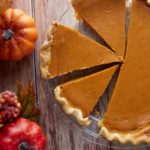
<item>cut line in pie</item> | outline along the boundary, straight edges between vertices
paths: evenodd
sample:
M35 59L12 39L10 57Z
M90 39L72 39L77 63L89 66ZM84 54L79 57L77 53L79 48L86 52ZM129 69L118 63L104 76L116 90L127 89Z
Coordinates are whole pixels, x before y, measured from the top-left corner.
M93 110L97 103L99 99L102 95L106 89L107 86L111 80L114 74L118 67L118 65L116 65L108 69L95 73L91 75L85 76L85 77L74 80L71 81L61 85L56 88L55 91L56 100L61 104L65 112L70 115L74 116L79 123L85 126L89 125L91 121L90 122L89 116L90 114Z
M41 73L43 78L52 78L58 76L77 70L81 70L87 68L108 64L116 63L120 63L122 62L121 57L119 57L113 52L107 48L100 44L88 38L81 34L77 31L61 24L54 22L56 23L53 23L52 27L49 31L47 40L42 46L40 54L41 62Z
M121 67L117 82L105 114L102 120L100 120L98 125L100 128L100 135L111 141L112 140L116 140L122 143L126 143L129 142L134 144L138 144L142 142L150 143L150 103L149 99L150 95L149 89L150 79L150 68L149 70L150 62L150 33L149 35L150 27L150 23L149 19L150 15L150 7L148 7L145 0L133 0L133 4L131 10L131 17L129 27L128 39L126 56ZM124 57L125 51L125 20L126 12L124 0L116 0L118 1L108 0L104 1L100 0L73 0L72 3L78 16L91 26L112 48L117 54L114 53L110 50L90 39L82 35L76 31L58 23L54 23L52 29L48 35L48 39L42 47L40 55L41 57L41 69L42 77L47 79L62 75L73 71L100 65L112 63L116 62L121 63L121 59L117 55ZM119 65L114 66L90 75L70 81L56 87L55 92L56 100L60 103L67 114L74 116L79 123L85 126L89 125L91 122L89 118L89 115L107 87L118 66ZM88 57L89 61L82 61ZM74 63L70 65L70 60Z
M129 27L128 40L126 59L125 58L124 63L122 66L114 92L110 102L107 108L107 111L103 119L99 124L102 128L100 134L104 136L110 140L114 140L114 139L118 140L122 143L131 142L135 144L142 143L140 142L145 142L150 143L150 98L149 86L150 84L150 43L150 33L149 35L150 28L150 24L149 20L150 16L150 8L146 6L145 2L142 0L134 0L132 5L131 14L131 18Z
M125 29L126 9L126 1L124 0L72 0L72 4L75 10L75 11L77 18L81 19L86 23L93 29L94 29L103 40L120 56L124 57L125 53L125 40L126 42L125 33Z

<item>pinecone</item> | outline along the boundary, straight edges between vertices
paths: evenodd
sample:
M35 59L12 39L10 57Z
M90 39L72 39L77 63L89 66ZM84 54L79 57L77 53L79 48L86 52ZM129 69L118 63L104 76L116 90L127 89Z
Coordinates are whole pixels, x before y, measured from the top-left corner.
M18 102L18 98L15 93L8 91L3 91L5 92L0 93L0 124L4 124L10 122L11 122L17 118L20 114L21 108L21 104Z

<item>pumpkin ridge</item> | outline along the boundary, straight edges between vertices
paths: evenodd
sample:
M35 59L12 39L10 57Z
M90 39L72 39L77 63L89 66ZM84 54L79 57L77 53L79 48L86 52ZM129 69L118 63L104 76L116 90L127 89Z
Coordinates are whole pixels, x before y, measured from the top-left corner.
M15 38L14 42L15 40L15 44L18 49L18 52L19 50L21 54L24 55L25 55L24 51L21 50L21 48L17 42L18 41L15 37L14 40Z
M1 14L0 17L0 29L4 30L6 25L6 24Z
M17 9L15 10L19 11L18 10L22 12L19 12L23 14L18 17L17 16L14 11L12 14L13 14L12 17L14 20L13 21L11 25L13 28L14 23L19 20L22 16L23 15L25 15L25 12L21 10ZM17 17L17 19L14 19L15 18Z
M18 31L19 30L26 28L35 28L36 26L34 20L31 16L26 16L25 14L23 15L16 21L14 23L12 27L16 29L16 27ZM24 16L24 18L27 17L29 18L25 20L21 20ZM22 25L23 24L26 23L24 27L24 24L21 28L20 23ZM30 21L28 21L28 23L25 21L30 19ZM31 23L29 25L29 22L33 22Z
M10 48L10 44L12 46L13 44L12 50L13 48L13 51L9 51L9 52L7 57L12 60L17 60L15 59L19 57L21 59L23 57L23 53L19 50L18 44L17 44L15 39L13 38L9 43L7 47L8 47L8 51ZM18 54L19 54L19 55L18 56Z
M7 23L6 21L8 27L9 25L12 30L12 26L11 28L12 21L13 9L9 8L11 9L7 9L11 12L9 12L10 14L10 19L9 17L10 21L9 19ZM5 16L7 16L6 14ZM6 20L7 20L7 19L6 18Z
M26 39L30 41L35 42L36 40L36 35L32 36L31 37L31 33L33 33L33 31L36 32L36 29L32 27L33 28L26 28L20 29L17 33L19 37L20 35L23 39L23 36L25 40ZM33 30L31 31L29 33L29 30Z
M21 44L23 41L25 46L21 46L19 43L19 42L17 44L20 49L23 53L24 55L32 54L31 53L33 49L34 47L35 46L31 43L33 42L29 42L31 41L25 39L25 38L18 36L17 40L16 41L21 41ZM28 48L26 48L24 47L28 45L30 48L29 47L27 52L27 50L26 51L22 49L26 49ZM24 52L25 52L26 53L24 53Z
M12 14L12 9L8 9L7 11L2 14L1 15L1 19L3 20L5 28L3 29L8 29L9 28L10 30L11 26L11 22Z

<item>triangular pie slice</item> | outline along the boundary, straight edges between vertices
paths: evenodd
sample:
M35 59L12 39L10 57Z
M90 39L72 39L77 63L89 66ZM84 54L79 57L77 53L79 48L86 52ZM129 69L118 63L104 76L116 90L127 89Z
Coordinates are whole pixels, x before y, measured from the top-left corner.
M127 51L125 62L122 67L120 73L116 87L106 113L104 116L103 121L100 122L100 126L102 127L100 134L104 136L108 139L111 140L115 139L120 141L121 143L132 142L133 144L137 144L143 142L150 143L150 8L146 4L144 0L134 0L133 5L131 11L131 19L129 29L129 33Z
M74 116L79 123L85 126L89 125L91 121L90 120L88 116L92 111L97 103L99 99L102 95L107 87L118 66L119 65L116 65L110 68L93 74L88 76L77 79L71 81L56 87L55 91L55 95L56 99L62 106L65 112L70 115Z
M82 19L101 36L114 51L117 52L118 55L124 57L125 49L125 25L126 7L125 0L72 0L72 4L75 10L77 17Z
M48 39L43 45L41 49L40 55L41 59L41 64L40 69L41 67L41 73L43 78L50 78L62 75L73 71L91 67L118 62L121 62L121 59L113 52L105 47L90 39L82 35L77 31L66 26L62 25L58 23L54 23L51 29L48 34Z

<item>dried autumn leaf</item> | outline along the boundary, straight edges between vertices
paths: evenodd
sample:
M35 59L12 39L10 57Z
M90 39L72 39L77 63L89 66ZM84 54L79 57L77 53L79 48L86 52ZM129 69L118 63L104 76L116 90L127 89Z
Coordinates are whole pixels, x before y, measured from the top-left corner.
M0 14L4 11L10 7L12 0L0 0Z
M19 81L17 84L17 90L18 88L17 93L18 99L21 104L22 108L21 113L21 117L27 118L33 121L39 122L37 121L39 121L39 117L40 113L38 108L35 107L35 95L33 83L31 80L27 85L25 89L23 89L22 85Z
M40 122L39 121L40 112L38 110L36 111L35 109L33 117L32 114L29 119L36 122Z

